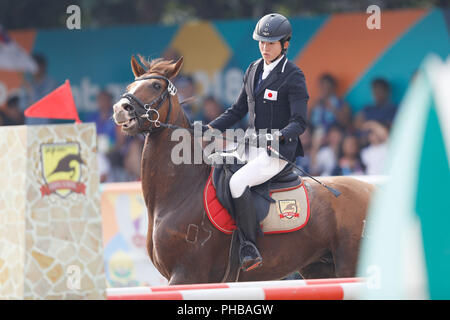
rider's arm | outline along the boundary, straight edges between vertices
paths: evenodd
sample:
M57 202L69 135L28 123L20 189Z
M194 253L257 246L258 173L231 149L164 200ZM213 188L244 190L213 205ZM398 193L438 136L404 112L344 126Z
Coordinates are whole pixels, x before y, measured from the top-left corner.
M208 124L208 127L220 130L222 132L231 127L236 123L242 119L248 112L247 94L245 88L245 83L248 77L249 70L252 65L252 63L247 69L244 75L244 83L242 86L241 91L238 98L236 102L223 113L215 119Z
M248 112L247 95L243 85L240 94L236 102L223 113L211 122L210 121L209 126L219 130L222 132L231 127L236 123L242 119Z
M307 126L307 104L309 97L306 86L305 77L300 69L295 71L295 72L289 82L289 91L288 96L291 116L289 120L289 124L287 126L280 130L284 140L294 141L300 135L304 132Z

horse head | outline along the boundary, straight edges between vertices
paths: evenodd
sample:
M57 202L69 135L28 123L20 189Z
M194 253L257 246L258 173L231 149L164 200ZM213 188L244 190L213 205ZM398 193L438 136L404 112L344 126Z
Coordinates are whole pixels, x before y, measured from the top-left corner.
M136 80L128 86L125 92L117 103L113 105L114 113L113 117L116 124L122 127L122 131L130 135L135 135L139 133L150 133L158 130L162 122L167 123L169 119L172 107L172 98L174 98L175 105L179 106L178 100L175 87L171 81L179 72L183 63L183 56L176 62L159 59L148 61L139 54L140 64L133 55L131 59L131 67Z

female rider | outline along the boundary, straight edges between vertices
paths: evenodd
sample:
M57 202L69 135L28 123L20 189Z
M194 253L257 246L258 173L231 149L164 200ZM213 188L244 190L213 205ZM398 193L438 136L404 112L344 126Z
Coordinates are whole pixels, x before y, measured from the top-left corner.
M231 127L249 113L249 128L254 129L256 133L264 129L276 133L272 136L278 139L279 153L291 161L295 161L296 156L303 156L303 150L299 137L306 130L307 104L309 98L303 73L296 65L287 59L286 54L292 34L291 24L285 17L279 14L273 13L263 17L258 21L253 34L253 39L259 42L259 48L262 58L251 63L244 76L244 83L237 101L223 113L207 125L206 129L217 129L222 132ZM262 258L256 246L256 240L260 229L251 197L250 187L262 184L283 170L287 162L268 153L266 148L251 146L246 156L247 163L238 170L231 178L229 184L236 214L236 223L240 237L240 256L241 268L246 271L256 268L262 264Z

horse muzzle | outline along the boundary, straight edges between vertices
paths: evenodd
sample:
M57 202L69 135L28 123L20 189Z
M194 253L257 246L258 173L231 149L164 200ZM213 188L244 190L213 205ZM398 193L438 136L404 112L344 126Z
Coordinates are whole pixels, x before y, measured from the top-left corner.
M137 124L137 120L135 115L131 115L133 113L125 109L122 105L116 105L118 104L114 105L114 112L113 117L114 121L117 125L121 126L123 131L128 131L134 128Z

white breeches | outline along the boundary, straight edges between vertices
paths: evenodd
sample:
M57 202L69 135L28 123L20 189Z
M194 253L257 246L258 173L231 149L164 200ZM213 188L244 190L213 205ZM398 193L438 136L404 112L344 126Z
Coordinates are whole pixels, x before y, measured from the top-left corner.
M288 163L283 160L273 156L269 156L265 148L257 148L253 146L249 146L249 152L245 153L246 164L233 174L229 182L231 194L233 198L238 198L243 194L247 186L252 187L261 184L265 182L283 170Z

